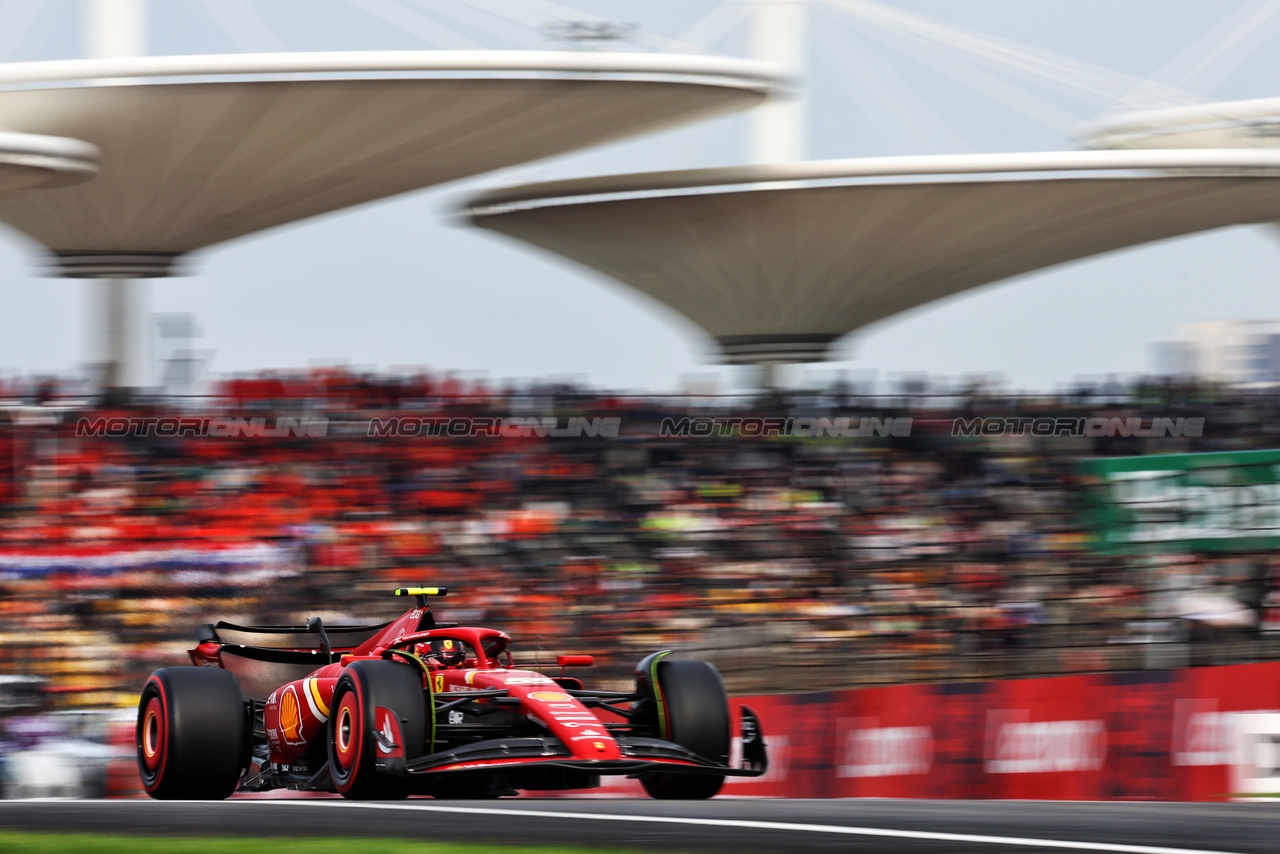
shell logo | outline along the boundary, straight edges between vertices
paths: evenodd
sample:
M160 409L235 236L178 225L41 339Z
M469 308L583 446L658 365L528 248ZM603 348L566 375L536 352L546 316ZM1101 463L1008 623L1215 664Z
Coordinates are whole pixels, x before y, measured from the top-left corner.
M551 691L539 691L530 693L527 697L538 700L550 702L567 701L572 698L568 695L563 693Z
M291 685L282 695L280 703L279 717L280 725L286 741L296 742L300 740L300 732L301 720L299 704L296 693Z

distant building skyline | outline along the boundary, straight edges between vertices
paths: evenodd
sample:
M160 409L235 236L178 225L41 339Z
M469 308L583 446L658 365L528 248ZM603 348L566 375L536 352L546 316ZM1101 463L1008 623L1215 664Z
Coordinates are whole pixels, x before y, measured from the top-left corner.
M1162 375L1189 376L1205 380L1223 382L1234 385L1280 384L1280 319L1226 319L1179 324L1179 340L1154 344L1155 371Z

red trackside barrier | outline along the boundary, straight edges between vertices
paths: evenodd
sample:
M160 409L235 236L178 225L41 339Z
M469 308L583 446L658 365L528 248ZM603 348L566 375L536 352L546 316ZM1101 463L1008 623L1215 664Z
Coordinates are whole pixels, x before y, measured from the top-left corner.
M776 797L872 797L1197 800L1223 799L1248 784L1252 791L1280 792L1280 762L1270 761L1280 734L1250 736L1245 721L1251 714L1280 711L1280 662L1247 665L1000 681L896 686L815 694L742 698L758 712L770 747L771 771L764 779L730 782L724 793Z

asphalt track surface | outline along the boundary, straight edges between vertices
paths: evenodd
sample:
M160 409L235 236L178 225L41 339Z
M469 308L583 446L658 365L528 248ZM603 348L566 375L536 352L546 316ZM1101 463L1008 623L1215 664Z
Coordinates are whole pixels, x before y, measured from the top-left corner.
M391 837L441 841L562 844L661 851L762 852L830 851L944 854L995 852L1103 851L1124 854L1183 854L1187 852L1232 852L1236 854L1274 854L1280 850L1280 803L1184 803L984 801L719 799L699 802L665 802L609 799L555 800L354 802L315 798L202 802L25 800L0 802L0 829L173 835L322 836Z

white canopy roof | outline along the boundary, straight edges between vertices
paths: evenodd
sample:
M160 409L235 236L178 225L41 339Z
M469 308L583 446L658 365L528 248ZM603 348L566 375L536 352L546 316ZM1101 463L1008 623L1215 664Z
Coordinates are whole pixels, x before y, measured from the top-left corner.
M65 186L87 180L96 174L99 153L95 147L77 140L30 134L0 132L0 197L36 187Z
M1212 228L1280 219L1280 185L1275 177L1205 175L1208 170L1263 171L1280 169L1280 151L1083 151L1077 152L890 158L799 163L580 179L494 191L471 200L466 213L474 223L555 252L623 281L688 317L715 338L728 362L821 361L832 341L856 329L922 304L1005 278L1106 251ZM1179 174L1132 174L1135 169L1185 170ZM798 182L819 180L840 184L799 187ZM1049 177L1055 173L1083 171L1093 174ZM947 180L920 180L924 175L947 175Z
M1109 117L1085 128L1080 133L1080 138L1091 147L1102 148L1280 148L1280 97L1234 101L1214 102L1143 111Z
M779 82L770 66L735 59L603 53L433 51L171 57L0 64L0 127L83 139L102 149L101 175L80 186L0 200L0 218L55 251L65 275L165 275L175 257L228 239L352 205L756 104Z

